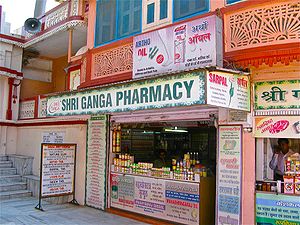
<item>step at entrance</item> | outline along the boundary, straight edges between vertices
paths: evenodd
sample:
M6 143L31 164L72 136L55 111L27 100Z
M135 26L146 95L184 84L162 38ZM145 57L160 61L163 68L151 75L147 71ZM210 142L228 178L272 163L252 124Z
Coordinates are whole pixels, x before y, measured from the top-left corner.
M18 175L17 172L16 168L13 167L13 163L9 160L7 156L0 156L0 200L4 200L14 198L18 198L27 197L32 195L31 191L27 190L27 183L22 180L22 176Z

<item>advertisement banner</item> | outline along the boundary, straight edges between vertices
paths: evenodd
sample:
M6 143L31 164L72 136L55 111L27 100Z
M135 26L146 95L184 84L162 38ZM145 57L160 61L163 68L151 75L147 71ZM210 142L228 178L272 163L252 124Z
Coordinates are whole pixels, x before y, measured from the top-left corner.
M267 117L263 116L259 116L255 117L255 132L254 130L255 137L260 138L300 138L300 117L298 116L271 116Z
M66 195L73 194L74 190L74 182L75 164L76 144L42 144L42 148L41 175L41 196L42 198L61 195Z
M205 70L187 73L153 79L146 80L114 86L74 93L70 93L66 94L49 97L47 99L47 116L77 115L82 114L94 114L110 112L118 112L134 110L138 110L159 108L179 106L187 106L197 104L205 104Z
M113 207L131 211L158 218L184 224L199 224L199 205L200 201L199 188L199 184L176 181L172 181L154 178L120 174L112 173L111 176L111 206Z
M256 224L259 225L299 225L300 217L300 196L295 196L297 195L292 196L280 194L270 193L256 193Z
M238 74L235 74L217 71L207 72L207 77L206 81L207 85L207 104L209 104L226 108L237 109L239 110L250 111L250 85L249 76L242 76Z
M89 120L88 124L87 155L86 181L86 205L94 207L100 209L104 210L106 203L106 146L107 124L107 115L100 115L98 116L92 116Z
M217 16L213 15L207 17L184 23L174 26L161 29L134 37L133 52L133 78L139 78L158 74L171 73L210 66L217 66L222 67L222 51L222 28L221 21Z
M255 82L255 102L254 106L256 110L273 109L295 109L300 108L300 80L284 80L280 81Z
M218 158L217 197L217 224L227 224L236 225L241 224L241 207L242 175L242 126L238 125L224 125L219 127L218 138L219 149Z

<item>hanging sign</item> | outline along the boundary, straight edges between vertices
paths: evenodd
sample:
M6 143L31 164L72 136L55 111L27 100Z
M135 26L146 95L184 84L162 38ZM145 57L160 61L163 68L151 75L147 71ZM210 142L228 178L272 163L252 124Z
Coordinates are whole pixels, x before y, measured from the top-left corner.
M255 82L255 102L254 106L256 110L273 109L293 109L300 108L300 80L284 80L280 81Z
M209 104L226 108L237 109L239 110L250 111L250 85L249 76L243 76L236 74L229 73L217 71L213 71L211 72L207 72L207 104Z
M76 144L44 144L43 142L42 147L41 158L41 186L40 193L41 198L56 196L67 195L74 194L74 188L75 164L76 148Z
M218 128L218 148L219 150L218 155L217 190L217 220L216 224L227 224L236 225L241 224L241 217L242 185L242 125L223 125Z
M300 138L300 117L298 116L272 116L266 117L262 116L259 116L255 117L255 137L260 138Z
M86 183L86 205L90 206L104 210L106 203L106 146L107 124L107 115L100 115L91 117L88 124L87 155Z
M214 15L184 23L174 26L161 29L134 37L133 52L133 78L139 78L157 74L170 73L191 69L202 68L209 66L217 66L222 67L222 45L222 22L217 16Z
M136 82L90 90L81 92L64 94L62 95L49 97L47 103L47 116L75 115L78 114L96 114L110 112L116 112L169 107L178 106L187 106L197 104L205 104L205 79L204 70L195 72L187 73Z

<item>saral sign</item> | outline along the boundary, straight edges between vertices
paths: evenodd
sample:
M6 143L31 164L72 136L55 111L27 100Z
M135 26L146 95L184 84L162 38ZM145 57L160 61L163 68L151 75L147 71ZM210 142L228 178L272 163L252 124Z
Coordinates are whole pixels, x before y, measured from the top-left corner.
M64 94L59 96L53 96L48 98L47 107L47 116L73 115L80 114L96 114L108 112L119 112L133 110L150 109L186 105L201 104L205 104L205 70L195 72L176 75L130 83L81 92Z

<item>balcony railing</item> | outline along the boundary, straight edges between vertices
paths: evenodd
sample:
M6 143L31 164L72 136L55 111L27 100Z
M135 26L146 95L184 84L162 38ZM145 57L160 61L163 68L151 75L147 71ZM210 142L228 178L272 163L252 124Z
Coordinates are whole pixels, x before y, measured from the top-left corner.
M19 119L21 120L28 119L32 119L45 118L46 116L46 110L47 98L43 96L37 96L32 98L20 101L19 112Z
M235 10L226 12L224 19L225 24L224 28L226 40L225 45L225 52L229 52L253 48L281 44L299 43L300 35L300 23L299 19L300 13L300 1L283 1L279 3L275 0L273 4L254 6L245 10Z
M40 20L41 24L41 29L38 33L34 34L26 33L26 39L30 39L40 35L41 34L45 33L67 22L74 20L84 20L83 9L81 9L80 4L80 0L70 0L65 2L64 2L59 5L51 10L47 12L39 18L38 19Z

